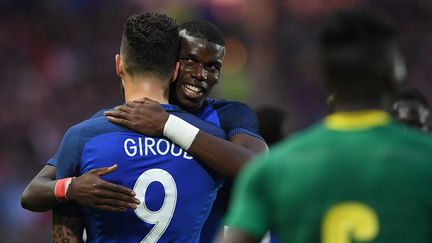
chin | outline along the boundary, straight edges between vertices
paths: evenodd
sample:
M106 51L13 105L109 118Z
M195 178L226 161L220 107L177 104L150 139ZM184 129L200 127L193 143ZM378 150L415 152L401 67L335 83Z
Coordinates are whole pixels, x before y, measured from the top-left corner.
M187 111L194 112L198 110L199 109L200 109L202 102L203 101L197 102L193 102L189 101L184 103L188 104L184 106L186 107L184 108L187 108Z

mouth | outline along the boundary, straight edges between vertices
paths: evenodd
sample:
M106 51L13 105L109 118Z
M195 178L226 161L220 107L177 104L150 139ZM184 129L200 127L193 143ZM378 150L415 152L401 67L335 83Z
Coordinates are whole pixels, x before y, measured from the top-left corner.
M182 84L182 86L184 93L187 97L195 99L200 98L205 95L205 90L203 87L195 85L189 84Z

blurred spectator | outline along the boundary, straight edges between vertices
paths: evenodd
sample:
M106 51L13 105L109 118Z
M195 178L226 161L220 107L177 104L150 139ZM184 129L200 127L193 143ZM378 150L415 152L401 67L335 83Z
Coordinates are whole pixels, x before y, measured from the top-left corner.
M392 114L396 119L409 126L417 128L427 132L429 131L428 120L430 110L428 102L419 90L412 88L401 91L398 95L397 95L392 105Z

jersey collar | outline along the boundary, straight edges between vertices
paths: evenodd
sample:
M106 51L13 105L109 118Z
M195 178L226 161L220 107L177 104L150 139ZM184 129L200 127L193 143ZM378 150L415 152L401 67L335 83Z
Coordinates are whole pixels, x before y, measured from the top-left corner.
M343 131L352 130L359 130L372 128L377 126L381 126L390 123L391 119L388 113L384 111L380 110L360 110L362 111L342 112L337 112L330 115L325 118L324 123L327 128L335 130L345 130Z
M181 110L179 106L170 104L161 104L162 107L167 111L176 111Z

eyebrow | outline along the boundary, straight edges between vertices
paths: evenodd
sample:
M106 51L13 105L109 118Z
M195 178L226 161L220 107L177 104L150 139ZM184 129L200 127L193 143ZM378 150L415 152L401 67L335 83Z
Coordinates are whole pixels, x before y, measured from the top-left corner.
M217 61L211 61L207 64L210 65L215 65L220 67L222 64L221 62Z
M194 60L195 62L197 56L196 55L191 53L186 53L188 54L180 55L179 55L178 59L184 59L189 58ZM204 63L207 65L215 65L220 66L223 64L217 59Z

